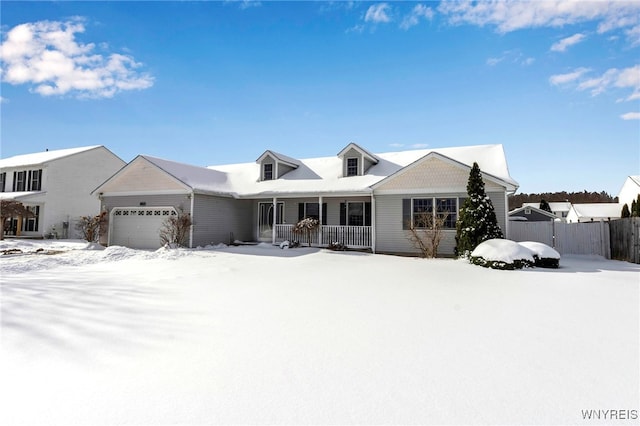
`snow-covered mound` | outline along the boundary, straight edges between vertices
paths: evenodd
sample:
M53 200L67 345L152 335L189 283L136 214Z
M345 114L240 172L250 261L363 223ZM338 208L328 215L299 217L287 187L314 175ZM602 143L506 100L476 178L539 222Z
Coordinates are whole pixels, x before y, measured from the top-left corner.
M475 250L471 253L471 262L475 264L496 269L519 269L526 267L533 266L535 262L533 251L513 241L504 239L490 239L478 245Z
M556 250L545 244L538 242L526 241L524 242L519 242L518 244L532 251L534 255L535 262L535 266L555 268L559 267L560 254Z

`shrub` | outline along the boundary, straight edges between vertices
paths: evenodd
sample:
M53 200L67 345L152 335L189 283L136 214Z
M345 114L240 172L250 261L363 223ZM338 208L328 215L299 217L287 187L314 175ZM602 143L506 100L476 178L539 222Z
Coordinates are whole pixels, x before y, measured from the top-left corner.
M164 221L160 230L160 240L162 245L175 245L179 247L184 247L188 245L189 233L192 225L191 214L180 211L177 215L171 215Z
M104 211L95 216L81 216L76 225L76 229L81 232L84 239L88 242L98 242L99 238L105 234L107 230L108 220L108 216L106 211Z
M318 219L311 217L305 217L293 226L293 233L301 234L306 237L307 242L309 247L311 246L313 232L319 227L319 223Z

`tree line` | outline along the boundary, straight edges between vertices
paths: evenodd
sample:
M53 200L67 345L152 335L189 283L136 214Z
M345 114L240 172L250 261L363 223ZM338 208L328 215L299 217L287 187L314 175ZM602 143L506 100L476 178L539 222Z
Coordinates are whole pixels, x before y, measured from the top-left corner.
M564 191L560 192L533 193L529 194L524 193L509 196L509 211L521 207L525 203L538 203L542 200L549 202L563 202L567 201L573 204L594 203L614 203L618 202L618 197L614 197L604 191L598 192L590 192L586 190L582 192L568 192Z

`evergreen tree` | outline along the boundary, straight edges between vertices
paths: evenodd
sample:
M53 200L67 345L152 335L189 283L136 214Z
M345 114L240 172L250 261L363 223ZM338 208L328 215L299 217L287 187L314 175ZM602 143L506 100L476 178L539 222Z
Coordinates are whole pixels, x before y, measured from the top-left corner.
M632 216L636 217L640 217L640 194L638 194L637 199L638 200L634 200L635 204L635 208L632 208L631 213Z
M546 211L550 213L552 213L551 207L550 206L548 202L544 199L543 198L540 202L539 208L544 211Z
M486 193L485 188L480 169L477 163L474 163L470 173L467 188L467 192L468 196L465 200L460 210L458 219L456 223L456 243L455 252L457 256L468 256L481 242L495 238L503 238L502 229L498 226L497 219L493 205Z
M631 216L635 217L639 216L638 213L638 204L636 200L632 200L631 209Z
M621 211L621 218L627 218L631 216L631 214L628 206L625 202Z

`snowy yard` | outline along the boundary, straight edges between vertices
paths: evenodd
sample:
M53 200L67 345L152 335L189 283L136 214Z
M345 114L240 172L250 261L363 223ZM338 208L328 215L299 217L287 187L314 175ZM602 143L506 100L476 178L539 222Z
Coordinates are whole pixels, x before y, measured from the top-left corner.
M104 250L83 250L86 244L76 241L0 241L0 250L19 248L28 253L42 247L60 253L11 255L0 257L1 295L0 424L92 425L215 424L597 424L582 417L582 410L639 410L640 266L590 257L563 257L560 270L495 271L455 260L429 260L301 248L286 250L266 246L195 250L137 251L114 246ZM633 424L629 419L612 423Z

